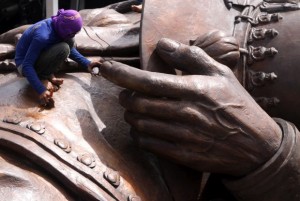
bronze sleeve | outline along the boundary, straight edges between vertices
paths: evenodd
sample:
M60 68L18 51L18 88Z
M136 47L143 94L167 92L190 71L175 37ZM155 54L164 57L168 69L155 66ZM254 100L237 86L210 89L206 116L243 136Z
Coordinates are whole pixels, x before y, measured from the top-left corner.
M281 119L273 119L280 125L283 134L283 138L279 149L273 157L262 166L250 174L242 178L236 180L230 179L224 179L223 181L225 185L239 201L252 201L256 200L263 201L300 201L300 151L299 132L293 124Z

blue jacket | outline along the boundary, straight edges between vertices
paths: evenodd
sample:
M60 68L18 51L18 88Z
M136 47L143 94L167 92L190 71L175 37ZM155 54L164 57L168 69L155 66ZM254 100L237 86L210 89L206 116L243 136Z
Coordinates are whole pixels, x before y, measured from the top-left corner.
M42 51L57 43L61 42L63 41L59 37L55 32L52 25L52 18L47 18L49 19L42 20L31 26L23 33L16 47L15 60L16 66L20 66L22 63L22 70L23 74L27 79L30 84L38 93L38 94L42 94L46 89L39 79L35 70L34 65ZM73 47L70 52L70 58L82 65L86 67L92 62L88 60L83 56Z

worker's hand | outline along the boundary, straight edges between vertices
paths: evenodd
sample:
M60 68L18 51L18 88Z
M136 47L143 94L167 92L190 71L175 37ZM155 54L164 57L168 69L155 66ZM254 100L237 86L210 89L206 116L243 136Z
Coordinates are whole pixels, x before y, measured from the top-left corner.
M88 69L88 73L89 71L92 75L96 76L99 75L100 69L101 64L102 66L102 62L100 61L93 61L89 64Z
M41 80L42 83L48 91L52 92L55 91L54 88L53 84L48 80Z
M40 100L42 105L44 105L48 104L50 99L52 98L53 92L48 91L50 90L45 90L41 95L40 93L39 98Z
M205 53L201 48L194 46L188 46L169 39L160 39L156 51L167 64L190 74L183 76L144 71L116 62L104 62L100 70L102 76L128 90L120 94L120 104L126 108L125 119L132 127L132 135L140 147L177 162L198 170L238 176L242 176L256 169L275 154L281 142L281 130L274 120L265 113L242 86L228 67L217 62Z
M58 86L59 88L61 84L62 85L64 81L63 79L55 77L54 74L51 74L48 80L51 82L49 83L51 83L55 86L52 86L52 90L50 90L47 86L47 88L49 91L54 91L54 92L58 90Z

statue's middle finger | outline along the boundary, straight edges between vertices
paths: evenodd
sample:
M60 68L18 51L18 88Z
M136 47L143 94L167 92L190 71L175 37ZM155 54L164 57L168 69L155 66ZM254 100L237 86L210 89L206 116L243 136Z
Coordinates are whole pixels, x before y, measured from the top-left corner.
M199 108L196 104L192 104L190 101L172 99L151 97L147 96L138 93L132 92L127 91L129 90L125 90L120 93L119 99L121 105L129 111L143 115L164 120L170 120L176 122L184 123L192 125L197 125L201 122L201 125L207 125L211 124L211 120L207 118L207 111L202 110L203 108Z

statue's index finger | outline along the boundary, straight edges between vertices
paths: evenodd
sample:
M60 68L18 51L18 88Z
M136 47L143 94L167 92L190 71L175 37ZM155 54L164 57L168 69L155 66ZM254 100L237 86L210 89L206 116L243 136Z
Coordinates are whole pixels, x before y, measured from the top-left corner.
M101 67L100 71L103 77L118 85L122 87L142 93L155 96L160 96L172 98L178 98L183 96L185 92L190 92L186 79L180 76L166 74L146 71L134 68L118 62L105 62Z

